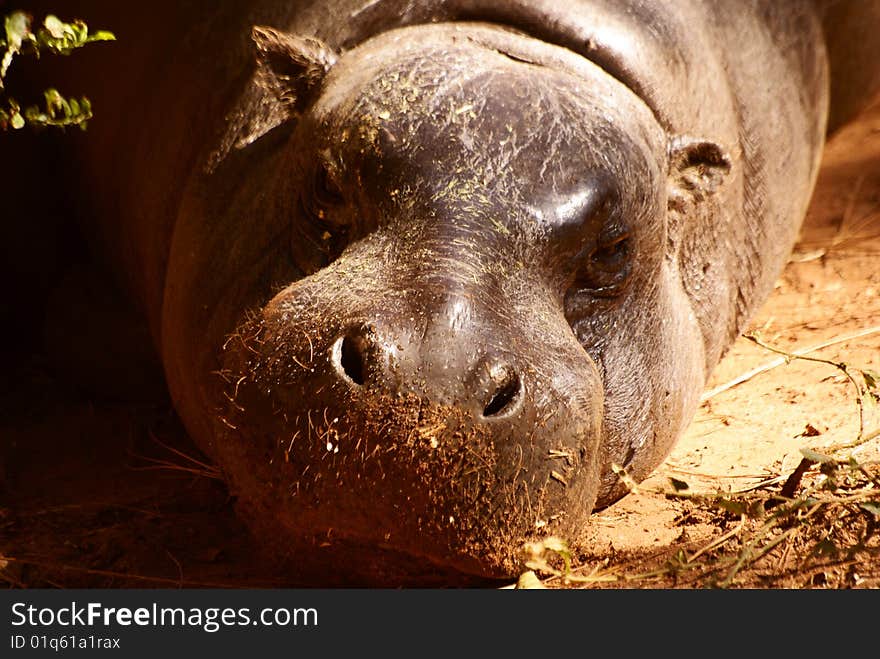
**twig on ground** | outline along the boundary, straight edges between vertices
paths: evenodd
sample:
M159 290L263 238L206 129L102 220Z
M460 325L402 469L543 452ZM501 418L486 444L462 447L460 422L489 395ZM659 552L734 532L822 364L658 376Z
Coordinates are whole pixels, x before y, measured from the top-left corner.
M875 334L880 333L880 326L876 326L829 340L813 346L796 350L789 353L782 353L791 356L778 358L738 376L733 379L706 392L701 397L701 402L704 402L763 373L788 363L795 358L802 358L809 354L831 346L844 343ZM781 352L775 349L774 352Z
M788 477L780 491L780 496L787 498L793 498L801 481L803 476L810 467L816 463L811 459L804 457L797 466L790 476Z
M731 538L735 536L741 532L744 526L746 519L746 515L741 515L739 523L732 530L706 545L691 556L689 557L688 562L693 562L700 556L705 553L721 546Z

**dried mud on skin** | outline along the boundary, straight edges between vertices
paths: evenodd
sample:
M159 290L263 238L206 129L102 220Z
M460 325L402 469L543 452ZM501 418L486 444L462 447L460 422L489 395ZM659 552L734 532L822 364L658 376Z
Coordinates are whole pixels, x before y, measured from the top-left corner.
M545 550L546 563L531 583L551 588L880 588L880 465L880 438L834 454L842 462L810 464L786 500L778 498L808 449L821 454L858 436L859 415L851 384L839 368L797 359L769 369L708 398L666 462L634 492L591 518L588 545L571 557L569 582L548 572L563 566L557 552ZM219 475L187 437L167 400L140 402L100 402L56 376L43 356L34 353L8 369L0 392L0 580L6 587L279 587L299 585L280 576L274 566L253 559L257 552ZM880 236L880 104L831 140L799 245L773 293L749 328L769 344L788 352L830 343L809 355L880 373ZM774 361L778 356L741 337L715 371L709 391ZM880 428L877 406L865 405L865 435Z

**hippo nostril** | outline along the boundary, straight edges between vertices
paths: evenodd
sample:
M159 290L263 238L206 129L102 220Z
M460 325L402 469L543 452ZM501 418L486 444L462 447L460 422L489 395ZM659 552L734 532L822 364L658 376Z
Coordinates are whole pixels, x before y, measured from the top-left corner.
M483 411L483 416L487 418L499 416L512 405L517 398L521 388L521 384L517 375L512 372L508 372L494 393Z
M356 385L363 385L365 381L365 368L363 348L363 340L358 337L353 337L346 334L339 343L338 358L338 367L343 375Z

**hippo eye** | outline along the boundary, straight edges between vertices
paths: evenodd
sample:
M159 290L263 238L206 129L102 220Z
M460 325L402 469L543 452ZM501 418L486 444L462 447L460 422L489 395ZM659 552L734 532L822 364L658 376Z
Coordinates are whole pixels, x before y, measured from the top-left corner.
M614 271L618 269L623 262L627 259L630 248L630 239L628 235L624 235L614 238L612 242L598 245L590 256L591 261L599 268L605 271Z
M589 254L576 277L575 286L583 292L604 297L609 297L617 295L622 292L631 272L633 242L629 233L624 231L618 231L602 237L597 241L594 248Z
M341 187L326 163L319 161L311 180L311 190L308 183L298 196L299 221L295 223L291 241L295 261L306 274L311 274L328 265L338 257L350 241L352 226L352 214L347 205L347 200Z
M306 205L310 215L319 229L323 234L322 241L337 243L345 240L349 231L351 219L350 215L346 210L346 199L341 186L329 169L327 164L322 162L316 170L313 181L313 189Z
M344 203L345 199L340 185L335 181L328 169L327 165L322 163L318 168L315 176L314 193L315 201L319 206L326 207L338 206Z

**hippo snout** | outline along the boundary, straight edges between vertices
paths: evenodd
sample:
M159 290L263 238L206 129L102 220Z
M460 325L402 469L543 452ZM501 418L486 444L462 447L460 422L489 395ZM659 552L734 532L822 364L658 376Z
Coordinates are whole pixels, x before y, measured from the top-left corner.
M377 283L348 280L344 261L282 291L228 348L227 366L241 375L229 378L227 429L249 467L239 471L238 491L245 501L256 502L251 513L283 520L290 533L286 550L308 538L318 546L352 545L393 552L470 575L499 578L516 574L522 543L558 528L571 537L581 531L597 497L602 400L598 370L574 338L561 313L499 315L481 303L372 289Z
M412 346L408 337L400 339L369 324L348 330L331 345L330 357L337 376L354 389L363 388L395 395L420 394L437 404L452 405L466 412L479 424L513 417L522 410L525 393L523 382L511 357L496 353L484 354L476 345L475 339L464 332L451 332L449 336ZM459 344L474 348L474 355L450 362L449 355L454 354ZM408 353L416 353L416 359L407 359Z

